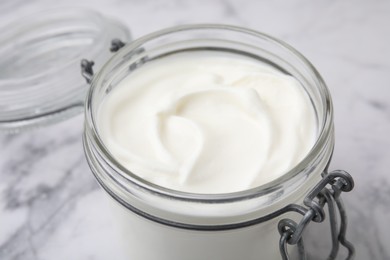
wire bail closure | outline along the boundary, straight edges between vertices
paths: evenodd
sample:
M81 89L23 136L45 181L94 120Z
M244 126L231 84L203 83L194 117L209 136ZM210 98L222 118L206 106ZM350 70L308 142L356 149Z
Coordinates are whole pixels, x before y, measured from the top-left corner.
M345 208L340 196L342 192L348 192L352 190L354 186L354 182L352 176L344 170L337 170L329 173L322 173L322 178L312 190L308 194L304 200L304 204L307 208L299 224L290 219L282 219L278 224L278 228L280 235L279 248L283 260L290 260L287 250L287 244L292 245L297 245L300 260L306 260L304 244L302 234L306 227L311 221L319 223L323 222L325 218L324 206L328 205L329 219L331 228L332 246L331 252L327 259L332 260L336 258L339 252L340 244L348 250L348 255L347 260L353 260L355 253L354 246L346 239L347 219ZM337 209L340 216L341 223L339 228L337 222ZM292 208L301 206L293 204Z

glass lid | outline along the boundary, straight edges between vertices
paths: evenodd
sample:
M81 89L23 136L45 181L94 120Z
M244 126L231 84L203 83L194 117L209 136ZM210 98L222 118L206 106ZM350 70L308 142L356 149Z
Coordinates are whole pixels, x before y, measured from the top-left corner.
M83 9L55 9L35 14L18 20L1 28L0 49L0 131L15 132L23 129L55 122L79 113L83 110L85 96L89 86L81 75L80 64L82 59L94 60L95 64L93 68L96 72L108 59L112 55L109 51L112 39L117 38L127 43L131 38L128 29L123 25L105 17L94 11Z

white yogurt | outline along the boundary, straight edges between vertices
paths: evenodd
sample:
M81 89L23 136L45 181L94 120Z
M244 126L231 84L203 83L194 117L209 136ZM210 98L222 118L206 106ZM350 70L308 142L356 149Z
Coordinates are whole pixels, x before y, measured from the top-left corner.
M246 190L269 182L284 174L300 162L308 153L315 141L317 132L316 117L308 95L297 80L260 61L236 55L223 55L216 52L189 52L181 54L171 55L146 64L129 75L117 85L102 104L99 111L98 125L102 140L110 152L122 165L135 174L153 183L176 190L197 193L226 193Z
M297 80L260 61L237 55L214 52L187 52L168 56L149 62L138 68L117 84L100 105L97 120L98 131L109 152L127 169L148 181L169 188L187 192L213 194L241 191L267 183L286 173L306 156L314 144L318 129L314 110L308 95ZM297 220L297 215L287 214L257 224L230 230L209 231L189 230L159 223L140 216L113 200L112 205L129 259L144 260L235 260L281 259L278 246L279 237L277 225L281 218L291 218ZM132 190L129 196L134 204L129 205L140 210L147 209L149 214L170 220L170 216L182 223L202 223L205 218L208 224L239 223L266 215L290 203L301 203L308 187L312 187L320 176L316 174L305 180L306 186L291 192L288 197L281 199L266 196L262 199L221 203L217 204L179 201L159 196L143 197L142 189ZM169 209L179 208L177 216L171 216ZM261 208L269 203L273 204L268 207ZM148 203L155 204L151 209Z

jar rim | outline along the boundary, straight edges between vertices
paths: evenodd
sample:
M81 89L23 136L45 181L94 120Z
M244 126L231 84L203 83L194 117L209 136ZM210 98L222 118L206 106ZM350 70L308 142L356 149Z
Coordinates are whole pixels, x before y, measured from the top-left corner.
M330 93L320 74L310 62L298 51L288 44L270 35L253 30L237 26L218 24L190 24L184 25L176 26L160 30L141 37L126 45L115 54L102 68L94 77L85 103L85 129L84 138L91 138L99 151L99 153L120 176L134 184L152 193L178 200L211 203L219 203L239 201L268 194L276 190L282 185L298 176L302 174L307 165L320 155L322 149L326 144L329 136L333 130L333 111ZM144 179L133 173L118 162L111 154L104 144L100 137L96 126L96 122L93 111L92 99L97 88L104 78L110 71L110 66L116 59L124 54L130 53L148 42L160 37L183 31L199 30L200 29L208 29L234 31L262 38L286 50L292 54L304 64L314 75L318 81L318 87L324 100L323 105L323 121L319 128L319 133L316 141L309 153L294 167L279 177L272 181L256 187L236 192L212 194L202 193L194 193L175 190L155 184Z

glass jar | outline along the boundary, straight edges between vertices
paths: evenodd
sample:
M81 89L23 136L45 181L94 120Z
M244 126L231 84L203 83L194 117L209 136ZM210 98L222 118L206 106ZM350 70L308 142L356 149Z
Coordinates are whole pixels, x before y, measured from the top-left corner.
M131 259L148 260L197 260L202 259L225 260L237 260L280 259L279 247L285 247L293 232L289 233L283 244L279 245L280 237L278 226L281 220L286 218L298 221L310 211L312 211L311 219L320 220L322 216L309 202L313 191L322 190L327 183L317 184L327 176L327 167L330 161L334 145L333 114L330 93L318 72L301 54L286 44L270 36L247 29L222 25L197 25L193 26L181 26L156 32L129 43L118 51L93 78L85 105L85 117L84 146L87 159L91 169L100 184L111 198L111 204L124 237L125 246ZM220 194L196 194L167 189L144 180L122 166L110 153L101 140L97 126L98 107L123 78L127 77L144 64L173 53L185 52L194 50L208 50L233 53L250 57L269 64L282 72L293 76L301 83L310 98L316 115L318 128L317 141L307 156L291 170L277 179L259 187L239 192ZM289 231L284 227L279 226L279 231ZM320 198L315 205L324 205ZM304 206L310 207L308 211Z

